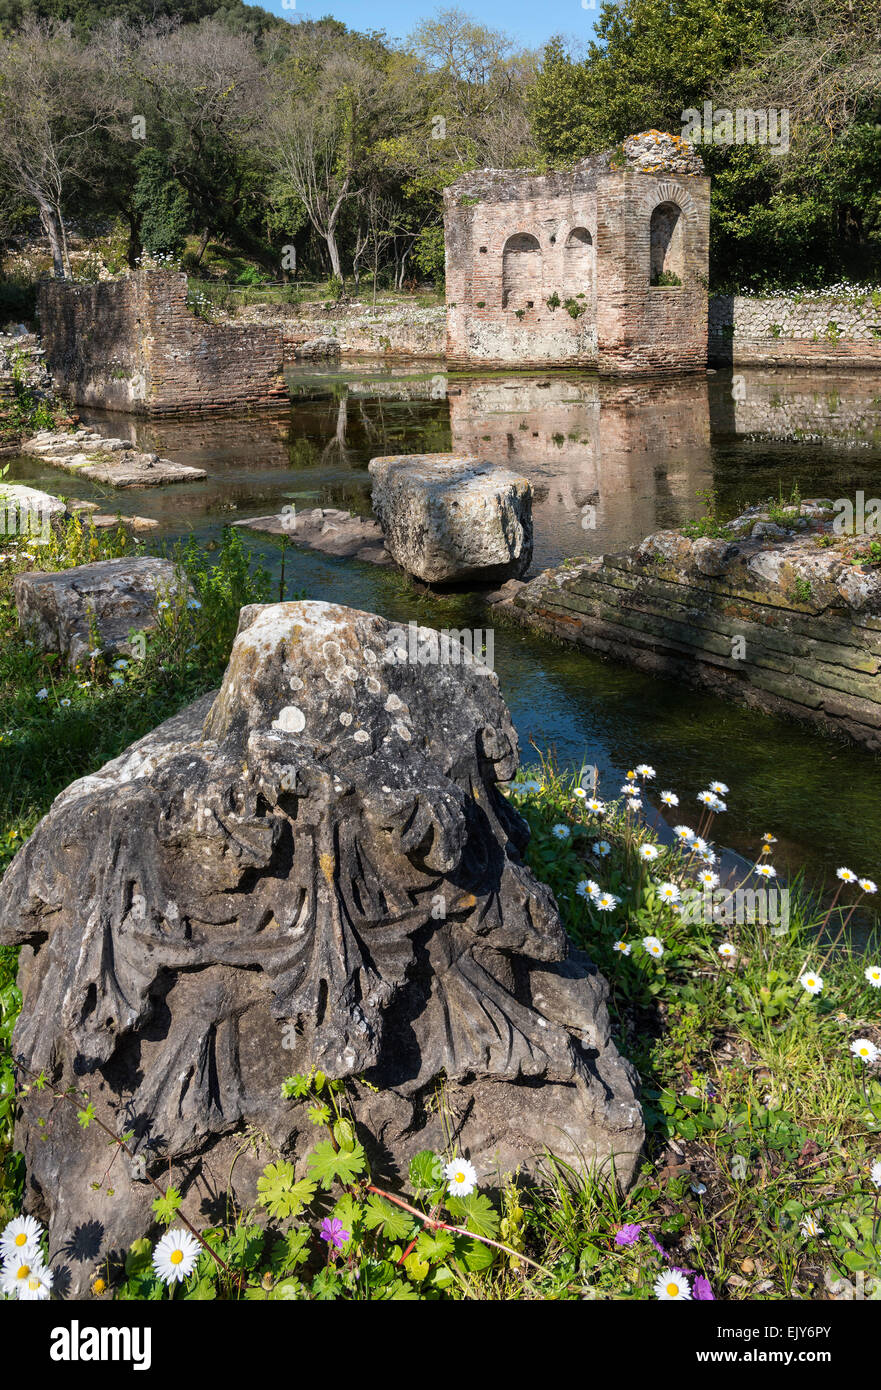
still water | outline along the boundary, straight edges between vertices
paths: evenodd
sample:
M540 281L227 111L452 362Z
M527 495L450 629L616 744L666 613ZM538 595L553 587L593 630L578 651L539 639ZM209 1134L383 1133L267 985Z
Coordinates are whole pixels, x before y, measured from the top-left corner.
M269 415L147 422L95 412L82 414L103 429L208 472L205 482L123 493L75 480L30 458L14 461L10 479L99 502L103 510L155 517L166 541L191 532L208 543L231 521L279 510L286 502L305 509L324 504L370 514L369 459L381 454L450 451L478 454L526 473L534 486L535 571L570 557L614 551L701 514L700 493L713 488L726 511L799 487L802 496L881 496L881 376L767 371L622 384L569 373L463 375L437 369L352 362L289 372L290 409ZM696 824L696 793L713 778L729 783L729 811L718 838L749 856L766 829L778 835L775 864L821 876L843 863L881 880L881 759L782 720L771 719L505 626L495 631L495 665L518 730L525 763L550 748L565 765L597 764L606 793L616 792L623 771L644 760L658 769L657 789L672 787L681 798L677 819ZM472 594L437 595L419 589L394 571L288 548L285 561L286 590L439 627L486 626L486 612ZM280 543L244 533L279 581Z

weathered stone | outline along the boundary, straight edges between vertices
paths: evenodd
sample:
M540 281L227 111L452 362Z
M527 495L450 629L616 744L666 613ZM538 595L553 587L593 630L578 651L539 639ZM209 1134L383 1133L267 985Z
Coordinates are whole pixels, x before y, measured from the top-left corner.
M19 976L25 998L12 1049L28 1073L45 1069L56 1087L86 1089L98 1115L115 1131L133 1131L132 1147L150 1170L183 1189L185 1209L198 1221L214 1213L197 1205L199 1191L254 1202L254 1164L238 1163L244 1130L254 1137L258 1169L280 1151L300 1161L316 1140L308 1116L279 1097L283 1077L315 1067L347 1081L359 1132L379 1173L401 1168L418 1149L455 1142L486 1179L520 1164L528 1170L546 1146L573 1163L611 1167L624 1185L633 1177L644 1133L632 1069L611 1044L603 980L564 935L552 894L521 862L528 828L498 789L518 767L517 738L494 674L465 655L455 664L428 667L399 656L400 633L383 618L316 601L245 608L223 685L61 795L0 883L0 941L29 948ZM15 1137L26 1163L25 1206L49 1222L51 1249L69 1264L71 1293L81 1292L97 1260L121 1251L150 1225L152 1191L117 1164L108 1195L106 1138L95 1125L79 1131L74 1106L34 1089L24 1102ZM443 1077L443 1105L433 1102Z
M317 508L300 511L291 506L277 514L245 519L233 523L243 529L286 538L293 544L332 555L388 566L394 563L384 545L382 530L375 520L354 515L346 511L332 508Z
M64 501L42 491L22 485L0 482L0 539L28 538L43 537L53 522L61 521L68 512Z
M321 359L339 357L341 350L341 344L339 338L323 335L305 341L296 345L294 352L295 357L301 359Z
M148 630L156 625L159 603L177 591L182 579L172 562L158 557L134 556L92 563L56 572L22 572L14 578L14 593L20 626L28 631L40 649L59 652L72 667L82 661L96 644L107 654L125 655L131 652L130 632Z
M723 537L692 540L675 530L655 533L628 551L550 570L520 587L505 607L519 620L585 648L722 693L748 705L801 718L864 743L870 749L881 749L881 649L875 634L881 627L881 566L873 562L863 538L836 537L826 506L808 502L804 532L774 527L774 536L755 535L758 507L729 524L738 539L732 543Z
M532 490L528 480L494 464L448 454L385 456L371 461L368 468L373 478L372 504L381 525L387 550L404 571L433 584L477 578L489 582L524 575L532 559Z
M165 459L152 452L140 452L127 442L119 439L105 439L97 434L78 431L73 435L62 433L41 433L22 444L23 451L37 456L69 473L84 476L92 481L122 488L140 488L199 480L207 476L204 470Z

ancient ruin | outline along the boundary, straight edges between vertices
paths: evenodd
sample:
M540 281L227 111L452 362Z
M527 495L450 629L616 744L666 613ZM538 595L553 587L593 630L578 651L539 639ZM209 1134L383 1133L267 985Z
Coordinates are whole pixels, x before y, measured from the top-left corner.
M707 290L710 182L694 149L679 137L651 131L629 138L620 149L579 161L571 171L536 174L489 169L465 175L445 192L446 273L448 316L447 355L451 363L474 366L596 365L603 374L703 370L707 356Z
M378 1172L398 1170L418 1150L455 1141L486 1174L531 1168L546 1147L564 1159L632 1179L644 1135L634 1070L611 1043L604 980L565 936L553 895L523 864L527 825L501 792L518 766L518 742L494 673L468 656L446 667L411 663L395 626L383 618L319 601L245 607L221 691L204 697L96 772L67 787L9 868L0 885L0 941L25 947L18 981L25 995L12 1050L29 1075L45 1070L59 1090L76 1085L114 1132L132 1131L133 1163L105 1184L107 1135L77 1125L76 1107L35 1088L23 1102L15 1140L26 1159L26 1208L45 1218L71 1293L81 1295L96 1261L120 1253L149 1225L153 1190L142 1180L145 1167L178 1184L209 1216L229 1188L248 1206L257 1174L276 1151L301 1158L315 1134L306 1115L281 1100L282 1078L314 1067L350 1083L353 1105ZM260 1141L243 1145L245 1128Z

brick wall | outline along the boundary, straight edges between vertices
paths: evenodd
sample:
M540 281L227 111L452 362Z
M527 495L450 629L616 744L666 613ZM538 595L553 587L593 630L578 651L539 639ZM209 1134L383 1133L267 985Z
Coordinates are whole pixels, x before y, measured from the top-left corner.
M50 280L40 286L38 311L47 364L59 389L75 403L150 415L179 411L207 411L277 403L288 397L283 377L283 342L280 330L272 326L208 324L191 313L186 302L187 277L178 273L141 271L115 281L86 285Z
M447 356L454 365L528 366L597 364L602 373L633 374L704 369L706 365L709 179L699 176L646 174L628 169L612 171L608 154L581 161L571 172L520 176L498 170L467 175L444 193L448 321ZM653 257L659 266L679 274L681 287L664 288L651 285ZM653 212L661 205L664 215L653 223Z

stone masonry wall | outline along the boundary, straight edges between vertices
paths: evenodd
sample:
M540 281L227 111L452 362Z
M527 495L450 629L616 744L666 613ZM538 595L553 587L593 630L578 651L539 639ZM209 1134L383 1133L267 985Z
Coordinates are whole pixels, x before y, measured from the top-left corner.
M446 311L443 306L423 307L413 304L371 306L360 303L349 304L255 305L239 310L235 317L236 322L276 326L282 332L285 362L293 362L303 344L318 338L334 339L343 355L437 361L444 358L446 350Z
M765 298L746 296L715 296L709 304L709 361L718 365L799 365L846 368L864 366L878 368L881 364L881 290L859 297L831 295L776 295Z
M600 290L597 301L598 366L602 373L634 374L705 369L707 362L707 270L708 266L710 181L707 177L663 174L655 176L623 169L602 179L598 195L597 248ZM679 208L678 255L672 268L683 284L668 287L651 284L653 211L671 203Z
M186 276L174 273L141 271L114 281L85 285L53 280L41 284L38 311L47 364L59 389L75 403L144 414L217 410L277 403L287 397L283 374L283 340L278 328L205 323L188 309Z
M448 317L447 356L453 364L517 365L589 364L596 362L596 211L597 161L584 161L570 174L520 176L504 171L483 171L465 176L445 192L446 288ZM573 317L564 305L569 299L580 312Z
M709 232L709 179L698 174L616 167L607 153L578 163L571 172L536 176L489 170L467 175L444 193L448 321L447 356L453 365L567 366L593 364L607 374L650 374L705 369L707 349L707 276ZM679 278L681 285L652 284L660 269Z
M779 530L780 540L749 537L732 545L724 539L689 539L677 532L659 532L631 550L549 570L523 586L506 605L514 618L591 651L605 654L661 676L679 679L771 713L786 714L846 736L871 749L881 749L881 575L877 567L855 568L844 555L815 546L813 537L792 537Z

